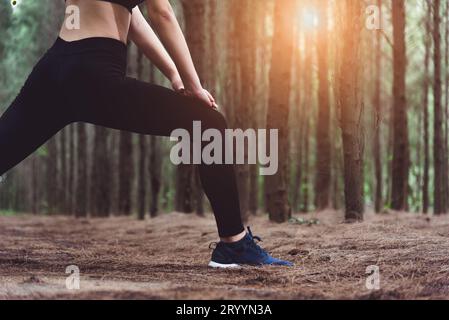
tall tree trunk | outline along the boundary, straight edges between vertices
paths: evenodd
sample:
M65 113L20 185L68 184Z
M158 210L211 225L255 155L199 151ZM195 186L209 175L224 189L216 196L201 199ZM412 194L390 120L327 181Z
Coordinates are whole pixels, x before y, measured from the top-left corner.
M47 144L47 158L46 163L47 177L46 181L47 199L47 210L49 214L54 214L57 212L58 204L57 196L58 192L57 185L57 172L58 174L57 165L57 148L56 139L52 138Z
M447 212L449 208L449 74L448 70L449 66L449 2L446 0L445 15L445 59L444 57L445 63L444 73L445 81L445 93L444 116L444 178L444 187L445 211Z
M77 171L75 213L77 217L87 217L87 142L86 125L83 123L79 123L77 126L77 139L78 137L77 146Z
M160 145L157 137L151 136L150 139L150 157L149 161L151 184L151 195L150 212L150 216L153 217L157 216L159 208L158 206L158 202L161 186L161 158Z
M138 179L138 216L139 220L145 220L146 210L147 178L146 171L147 144L146 135L139 135L139 159L138 168L139 172Z
M429 76L430 53L432 43L431 38L431 13L432 7L431 0L426 0L427 6L427 12L425 24L426 34L424 35L425 41L424 75L423 90L423 125L424 135L423 139L424 145L424 161L423 176L422 197L423 205L422 209L423 213L428 213L429 205L429 181L430 159L430 149L429 118L429 82L430 74Z
M40 209L39 204L39 178L38 171L39 173L38 165L39 159L38 161L38 156L39 155L35 154L32 157L31 169L31 173L32 201L32 213L34 214L38 214Z
M138 220L145 220L146 210L146 205L147 183L147 169L146 165L147 153L147 137L144 135L139 135L138 141L139 147L138 172L137 199ZM137 77L139 80L143 80L143 52L139 49L137 57Z
M394 66L393 95L394 99L393 134L393 152L392 175L392 209L397 210L407 210L408 186L408 182L410 162L408 134L407 106L406 95L406 71L407 59L406 54L405 31L406 24L405 15L405 5L404 0L392 0L393 30L394 46L393 44Z
M295 92L294 103L296 107L295 123L297 123L296 127L296 131L294 131L294 139L296 142L296 153L297 153L294 165L295 167L295 173L293 187L293 196L292 203L293 211L299 211L300 209L302 192L301 194L303 167L302 169L303 159L303 131L305 119L304 114L305 110L302 104L302 97L301 93L302 91L301 87L303 83L303 79L307 75L302 71L303 66L302 59L301 50L296 50L294 58L295 81L296 79L295 88L296 88ZM299 48L300 42L300 31L298 27L296 37L297 45ZM307 67L304 62L304 68L306 71Z
M132 137L133 137L131 133L123 131L120 132L119 151L119 195L118 194L119 202L119 213L123 215L130 215L132 208L132 185L134 173L133 148Z
M340 113L340 124L342 132L344 171L345 209L345 217L347 222L363 220L364 207L363 196L363 134L361 118L363 113L362 102L362 97L360 84L361 32L363 27L362 22L362 3L358 0L348 0L339 2L342 10L341 22L342 34L342 42L340 50L340 61L337 82L337 93L338 97L337 101Z
M91 212L93 216L100 217L108 217L111 210L111 166L108 145L108 130L103 127L94 127L94 141L91 177L91 189L90 193L91 197Z
M290 104L290 95L292 72L293 39L294 31L293 25L296 11L297 2L293 0L277 0L275 4L274 15L274 30L272 48L272 55L270 75L269 100L269 105L267 115L267 129L277 129L279 136L278 150L279 158L279 165L277 173L271 176L267 176L265 180L265 187L266 205L269 215L271 221L280 222L285 222L291 217L291 209L288 199L288 189L289 183L288 164L289 136L288 123ZM270 152L276 152L276 150L270 150Z
M310 127L310 121L309 117L311 113L305 109L311 105L305 103L303 107L305 111L305 117L303 125L303 135L302 137L303 141L302 146L303 148L301 160L303 161L302 167L303 173L301 174L302 178L302 204L301 211L306 214L309 210L310 186L309 178L310 166L310 139L309 135ZM308 81L311 81L310 76ZM311 90L305 92L311 92ZM307 101L308 99L304 100Z
M234 126L245 131L251 128L253 124L252 117L254 109L254 98L256 78L256 45L257 31L254 17L254 13L256 2L253 0L249 0L242 2L238 0L232 0L235 23L236 30L239 34L235 40L237 43L237 50L236 61L232 62L239 65L241 79L240 84L240 92L239 105L236 106L238 111L235 115L235 121ZM246 164L236 166L236 169L242 217L244 221L247 221L249 215L250 187L250 166ZM248 153L245 151L245 160Z
M68 214L67 197L67 133L67 127L61 131L59 139L60 143L60 149L59 153L60 159L60 172L59 193L58 191L59 199L59 209L61 213Z
M315 196L315 204L318 210L326 209L330 203L331 177L331 160L330 123L329 79L328 48L328 1L322 0L318 2L319 18L320 24L318 29L317 42L318 70L319 85L318 98L318 113L316 137L317 146L316 161Z
M382 194L383 194L381 150L381 143L380 136L382 112L381 101L381 88L382 66L382 35L381 30L378 30L376 34L375 65L375 86L373 100L374 117L373 126L373 148L374 164L375 186L374 202L375 204L375 212L380 213L383 207ZM381 13L382 7L382 0L376 0ZM379 19L382 20L382 14Z
M433 0L433 30L434 52L434 134L434 168L435 172L434 181L434 213L438 215L446 212L444 196L444 148L442 148L444 142L443 137L443 126L442 122L443 116L441 98L442 92L441 69L441 45L440 24L441 20L440 11L440 0Z
M305 49L304 66L303 68L304 72L304 98L302 108L301 132L300 139L302 140L301 145L302 149L301 154L300 161L302 161L302 170L301 195L302 197L301 204L302 202L301 211L305 213L309 211L310 187L310 135L311 119L312 113L310 109L313 102L312 98L313 94L313 44L315 37L313 30L306 30L305 42L308 44Z
M68 167L68 186L67 190L68 198L67 197L68 205L68 212L73 215L75 211L74 191L75 185L75 131L76 125L69 125L69 153L68 160L69 158Z
M203 84L208 77L206 73L206 60L204 56L206 49L206 35L205 31L206 23L206 3L202 0L182 0L186 30L186 37L192 56L195 65L199 76ZM186 212L192 212L194 205L197 215L204 215L204 194L199 177L198 168L192 165L180 165L178 168L178 177L177 181L180 185L177 184L177 211Z

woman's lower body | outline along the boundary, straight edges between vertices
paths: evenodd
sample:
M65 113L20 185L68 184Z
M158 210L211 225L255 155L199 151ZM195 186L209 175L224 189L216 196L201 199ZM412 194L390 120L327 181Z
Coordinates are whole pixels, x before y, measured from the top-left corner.
M195 121L201 121L202 130L214 128L224 132L228 125L221 113L198 102L168 89L126 77L127 47L119 41L105 38L92 38L71 42L67 42L59 38L35 67L18 96L0 119L0 176L15 166L67 125L76 122L84 122L105 127L142 134L162 136L170 136L173 130L182 128L191 132ZM241 220L237 187L233 165L210 165L200 164L199 169L200 178L205 192L209 199L216 219L220 237L229 237L242 233L244 228Z

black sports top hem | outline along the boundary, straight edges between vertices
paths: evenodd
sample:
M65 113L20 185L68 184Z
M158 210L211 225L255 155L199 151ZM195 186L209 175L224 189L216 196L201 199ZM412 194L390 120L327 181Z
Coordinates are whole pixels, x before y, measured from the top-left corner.
M97 1L103 1L113 3L120 5L124 7L131 13L132 13L133 8L145 1L146 0L94 0Z

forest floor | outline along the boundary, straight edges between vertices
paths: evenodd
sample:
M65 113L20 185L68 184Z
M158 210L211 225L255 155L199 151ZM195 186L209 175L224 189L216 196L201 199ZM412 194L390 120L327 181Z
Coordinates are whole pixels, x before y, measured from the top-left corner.
M168 214L143 222L129 218L91 219L77 220L65 217L40 217L28 215L0 217L0 299L241 299L449 299L449 217L427 217L405 213L394 213L386 215L369 215L364 223L344 224L340 213L328 212L295 216L301 219L317 218L321 223L311 226L292 223L280 225L269 223L266 217L255 217L250 222L253 232L263 238L263 246L274 255L295 262L295 268L258 267L227 271L213 270L206 266L210 257L209 243L217 240L213 217L201 218L192 215ZM65 268L70 265L77 265L80 271L80 290L67 290ZM367 266L378 265L380 274L380 290L367 290Z

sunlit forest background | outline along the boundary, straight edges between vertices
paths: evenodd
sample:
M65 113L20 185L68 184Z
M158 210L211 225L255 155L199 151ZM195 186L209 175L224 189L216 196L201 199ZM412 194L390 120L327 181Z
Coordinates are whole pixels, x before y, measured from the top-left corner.
M268 214L272 221L286 222L293 213L329 209L344 210L348 221L363 219L364 212L388 213L392 210L440 214L447 213L449 204L448 153L449 84L449 2L435 0L172 0L204 86L214 93L232 128L280 128L279 171L275 176L259 176L258 166L240 165L236 168L244 218L257 214ZM17 167L0 178L0 209L2 214L28 213L104 217L115 215L134 215L140 218L176 211L203 215L211 211L203 193L194 166L173 166L168 158L172 143L165 138L141 136L79 123L66 128ZM9 0L0 0L0 113L4 112L16 96L34 65L56 39L64 14L64 2L51 0L21 0L14 8ZM170 85L133 44L129 43L129 76L166 86ZM0 149L0 156L9 152Z

